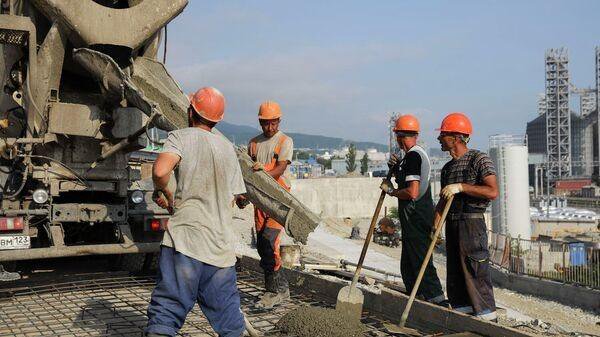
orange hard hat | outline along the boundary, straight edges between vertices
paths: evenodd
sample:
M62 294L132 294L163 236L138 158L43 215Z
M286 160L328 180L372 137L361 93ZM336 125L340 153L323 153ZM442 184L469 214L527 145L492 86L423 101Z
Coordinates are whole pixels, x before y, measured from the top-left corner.
M259 119L269 120L274 119L280 118L282 116L281 109L278 103L277 103L273 101L264 101L260 106L258 116Z
M207 120L215 123L220 121L224 118L225 99L220 91L212 87L205 87L200 89L193 94L189 96L190 105L194 110L197 113L203 118Z
M396 120L396 122L393 131L398 132L398 131L403 132L405 132L418 133L420 128L418 119L414 116L409 114L399 116Z
M451 112L444 118L438 131L443 132L450 132L463 134L468 135L472 135L472 125L468 117L464 114L460 112Z

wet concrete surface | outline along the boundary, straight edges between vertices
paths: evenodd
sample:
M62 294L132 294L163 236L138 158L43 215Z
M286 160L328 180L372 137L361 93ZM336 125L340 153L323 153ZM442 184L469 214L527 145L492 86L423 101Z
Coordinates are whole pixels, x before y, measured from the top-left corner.
M329 308L303 306L293 310L284 315L276 325L279 330L288 334L300 337L355 337L364 336L368 329L359 320L350 319L340 312Z

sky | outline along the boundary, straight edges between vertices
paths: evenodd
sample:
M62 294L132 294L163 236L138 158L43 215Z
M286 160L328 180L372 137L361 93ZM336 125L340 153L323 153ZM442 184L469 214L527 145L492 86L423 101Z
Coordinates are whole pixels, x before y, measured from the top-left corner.
M168 25L167 68L187 93L204 86L213 86L222 91L227 100L225 120L231 123L258 127L257 112L261 101L276 100L283 109L282 130L387 144L387 121L391 112L415 114L421 121L421 137L429 146L438 147L436 129L447 112L464 111L474 124L473 147L487 149L490 134L524 134L526 122L537 116L537 94L544 92L544 52L550 48L565 47L569 49L571 82L579 87L595 86L595 47L600 44L600 27L597 23L600 1L556 1L552 0L528 1L371 1L209 1L191 0L185 11Z

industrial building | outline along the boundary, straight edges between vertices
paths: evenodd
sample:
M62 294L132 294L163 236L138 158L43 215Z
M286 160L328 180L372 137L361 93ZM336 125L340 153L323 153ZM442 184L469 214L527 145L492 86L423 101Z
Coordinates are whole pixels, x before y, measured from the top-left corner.
M528 151L531 156L540 156L544 158L543 162L530 166L530 185L536 185L536 171L539 178L547 176L551 182L572 177L585 177L589 178L599 173L599 157L600 141L598 136L600 125L598 111L598 100L600 96L600 46L595 49L596 77L595 88L579 88L571 82L568 67L568 53L566 48L548 49L545 55L545 93L538 96L538 116L527 124L526 132L528 140ZM579 99L577 111L572 111L570 101L576 95Z
M522 135L495 135L490 137L490 146L489 154L493 161L496 168L499 196L492 201L492 232L529 239L531 235L529 202L528 177L527 167L528 159L527 138Z

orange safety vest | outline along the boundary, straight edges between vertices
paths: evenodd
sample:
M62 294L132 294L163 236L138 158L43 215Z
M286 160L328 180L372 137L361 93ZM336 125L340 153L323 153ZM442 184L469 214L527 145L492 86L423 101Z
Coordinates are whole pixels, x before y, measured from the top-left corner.
M283 143L287 138L286 136L281 136L274 150L274 154L272 160L268 163L263 165L266 172L273 170L276 166ZM255 163L257 160L257 144L255 140L251 140L250 144L249 153L250 156ZM284 188L288 191L290 191L290 187L286 184L282 174L277 180L280 186Z

